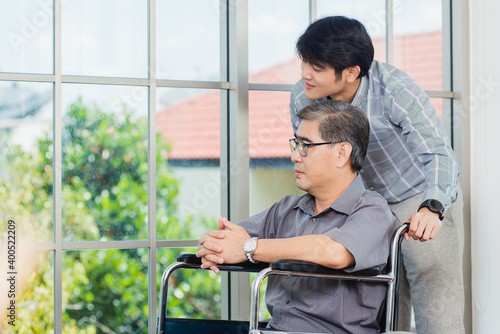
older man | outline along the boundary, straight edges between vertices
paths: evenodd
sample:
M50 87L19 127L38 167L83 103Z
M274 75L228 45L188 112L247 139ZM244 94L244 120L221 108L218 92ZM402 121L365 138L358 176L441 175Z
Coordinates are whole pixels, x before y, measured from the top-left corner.
M366 115L359 109L341 101L326 101L305 108L298 113L302 121L290 143L295 170L297 186L308 193L302 196L286 196L263 212L236 224L220 217L217 231L211 231L200 239L197 255L202 258L202 267L218 272L217 264L250 261L274 262L280 259L293 259L314 262L321 265L350 272L377 266L385 267L388 257L391 236L399 222L382 196L366 189L358 173L367 151L369 138L369 125ZM300 277L269 277L266 300L271 316L270 328L281 330L333 333L379 333L380 310L384 301L386 289L385 285Z

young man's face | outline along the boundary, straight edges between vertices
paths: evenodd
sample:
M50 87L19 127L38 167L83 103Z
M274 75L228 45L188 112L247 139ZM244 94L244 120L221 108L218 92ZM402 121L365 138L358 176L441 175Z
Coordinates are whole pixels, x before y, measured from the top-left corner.
M349 102L346 93L347 82L344 74L340 80L337 80L335 70L334 68L328 66L320 67L313 65L303 60L301 64L302 76L305 82L305 95L308 99L315 100L329 96L333 99Z
M336 160L334 152L334 148L329 145L321 145L319 146L309 146L307 149L307 154L304 158L300 154L297 148L290 158L295 165L296 184L298 188L308 192L315 197L321 189L325 187L327 188L332 186L332 182L335 178ZM296 132L296 138L298 142L303 142L306 144L319 143L326 142L321 137L318 130L319 120L303 120Z

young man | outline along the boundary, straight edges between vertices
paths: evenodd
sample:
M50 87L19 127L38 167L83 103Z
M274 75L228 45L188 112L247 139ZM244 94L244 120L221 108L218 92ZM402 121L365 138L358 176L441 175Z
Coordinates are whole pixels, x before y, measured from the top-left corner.
M338 16L323 18L311 24L297 42L297 51L302 60L302 78L291 91L290 109L293 129L297 129L301 121L297 114L302 108L329 99L345 101L362 109L369 118L371 131L368 152L360 173L368 188L382 194L401 221L410 221L410 231L406 237L422 241L433 240L427 243L407 242L402 246L403 278L400 291L400 330L410 330L410 301L414 305L417 333L464 333L463 321L464 299L462 276L463 229L462 199L459 195L458 177L460 170L441 121L425 93L411 77L392 66L373 60L374 50L371 40L362 24L354 19Z
M327 101L304 108L298 115L302 121L295 134L295 138L290 140L297 186L308 193L302 196L286 196L265 211L247 219L236 225L224 218L219 219L218 229L203 236L199 242L197 256L202 257L202 267L218 272L217 264L250 261L272 262L282 259L295 259L313 262L332 268L356 271L375 266L385 267L387 261L392 234L400 224L382 196L365 188L358 172L366 154L369 136L369 125L365 114L359 109L341 101ZM378 322L386 291L385 285L312 278L271 276L268 281L266 300L272 319L269 327L279 330L330 333L380 333Z

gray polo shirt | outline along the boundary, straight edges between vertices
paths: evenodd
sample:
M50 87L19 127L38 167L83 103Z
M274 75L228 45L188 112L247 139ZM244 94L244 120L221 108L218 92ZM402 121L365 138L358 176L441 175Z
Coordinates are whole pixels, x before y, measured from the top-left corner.
M389 253L391 236L400 223L389 208L385 199L377 193L366 189L359 174L352 183L330 207L318 214L314 214L315 198L308 194L301 196L286 196L268 209L243 221L239 224L252 236L268 239L277 238L289 238L303 235L324 234L339 242L351 252L355 259L355 265L344 270L355 271L377 266L382 268L386 265ZM266 297L267 306L272 316L270 327L274 329L328 333L379 333L380 308L385 298L386 284L351 282L328 279L269 276Z

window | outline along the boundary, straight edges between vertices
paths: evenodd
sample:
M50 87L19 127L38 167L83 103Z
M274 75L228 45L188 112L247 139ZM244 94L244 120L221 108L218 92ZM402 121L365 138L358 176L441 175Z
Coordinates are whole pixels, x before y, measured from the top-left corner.
M451 80L456 70L452 64L450 2L392 1L393 7L387 10L386 1L262 0L132 0L90 1L22 0L0 5L0 34L5 39L0 55L0 239L4 237L8 219L16 222L19 243L27 246L19 249L19 286L17 322L19 330L71 333L90 332L155 333L158 291L162 272L181 250L194 251L198 239L206 230L215 228L219 215L238 221L260 211L288 193L301 193L295 186L288 142L292 135L288 108L290 88L300 77L300 63L295 54L295 41L313 19L328 15L353 16L365 24L374 41L377 59L388 61L408 72L426 89L454 141L455 150L461 150L453 136L459 126L454 117L458 105ZM195 303L179 302L168 310L174 315L209 316L235 319L246 315L249 306L243 290L229 302L228 279L205 272L198 274L182 273L175 281L188 280L171 290L175 298L189 297ZM423 64L418 58L432 54L432 62ZM0 328L8 325L2 317ZM239 276L240 283L249 279Z
M376 0L372 1L356 0L347 2L336 0L332 1L324 0L318 0L317 5L317 18L328 16L335 16L337 15L350 17L358 20L363 23L373 41L375 52L375 59L382 61L386 61L387 31L387 21L386 0Z
M3 23L0 29L0 34L2 37L2 51L0 54L0 72L48 74L53 73L53 59L54 55L53 50L54 43L52 37L54 33L53 16L53 6L51 1L25 0L12 3L3 2L0 6L0 19Z

